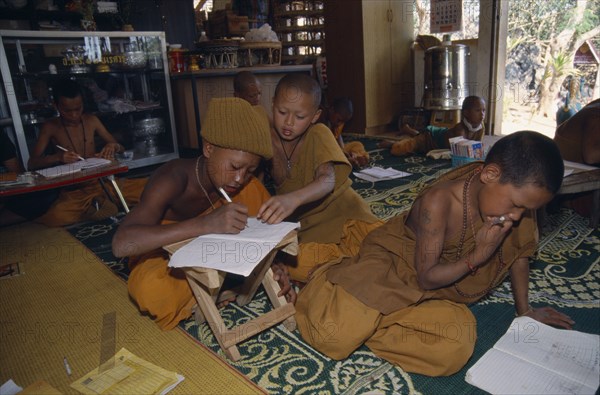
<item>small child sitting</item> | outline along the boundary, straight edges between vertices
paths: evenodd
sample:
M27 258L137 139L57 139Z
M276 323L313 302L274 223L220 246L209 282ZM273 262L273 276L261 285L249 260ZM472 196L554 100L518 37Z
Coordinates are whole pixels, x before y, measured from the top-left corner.
M317 123L322 111L319 107L321 96L321 89L317 81L305 74L288 74L278 82L273 99L273 127L271 131L273 158L271 162L271 171L277 195L264 202L256 217L264 222L272 224L287 220L301 222L301 227L298 233L299 249L296 260L289 269L291 278L296 281L305 282L314 268L327 261L344 256L351 256L357 253L362 239L372 230L382 224L371 212L370 207L352 187L352 182L349 177L352 168L330 131L324 124Z
M332 106L322 108L322 112L318 122L325 124L333 133L336 140L351 164L355 168L360 168L366 166L369 160L369 155L366 151L363 144L359 141L355 141L345 144L342 137L342 132L346 123L353 117L353 103L349 98L343 97L335 99Z
M301 337L318 351L335 360L344 359L364 344L376 355L409 372L430 376L444 376L456 373L467 363L475 348L477 320L467 305L482 299L510 275L516 316L527 316L543 323L569 329L575 324L571 318L551 307L532 307L529 303L529 260L538 247L536 210L548 203L561 187L564 168L558 149L552 140L536 132L522 131L502 138L491 149L484 163L478 162L455 168L421 191L409 211L399 214L365 237L357 254L331 260L314 272L308 283L299 294L296 305L296 319Z
M438 128L432 126L428 126L426 131L422 132L411 128L407 125L404 125L400 134L410 136L397 141L384 140L379 145L380 148L390 148L392 155L397 156L407 155L412 153L423 154L435 149L450 149L449 139L455 137L462 136L469 140L474 140L481 141L484 133L484 123L486 108L485 100L478 96L468 96L463 102L461 112L462 118L460 122L450 129Z

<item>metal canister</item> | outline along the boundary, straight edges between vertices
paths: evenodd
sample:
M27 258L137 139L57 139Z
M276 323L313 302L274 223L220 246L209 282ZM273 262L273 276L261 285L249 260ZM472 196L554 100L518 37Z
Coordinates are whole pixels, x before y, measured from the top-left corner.
M469 95L468 85L466 80L468 73L468 65L470 53L468 46L461 44L453 44L445 41L442 45L433 47L426 50L425 55L425 77L424 108L434 110L459 110L465 97Z
M173 48L169 50L169 67L171 73L177 73L185 71L184 55L184 51L179 48Z

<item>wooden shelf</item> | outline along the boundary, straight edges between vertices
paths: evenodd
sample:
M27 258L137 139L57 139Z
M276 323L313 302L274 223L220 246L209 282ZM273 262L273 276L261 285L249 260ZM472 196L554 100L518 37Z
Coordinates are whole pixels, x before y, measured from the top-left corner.
M282 18L287 17L308 17L321 16L323 15L323 11L322 9L320 10L303 10L281 11L277 11L277 16Z
M324 37L325 23L313 24L309 24L302 26L288 26L290 20L294 20L298 18L305 18L317 22L322 22L324 19L324 5L323 1L317 0L304 0L304 10L290 9L297 6L298 1L292 1L282 2L274 9L274 29L280 37L282 44L282 63L286 64L293 63L311 63L319 56L324 54L325 42ZM317 53L305 55L292 55L287 54L290 48L294 48L293 52L297 54L300 47L311 47L315 49ZM320 39L298 40L297 33L305 33L310 37L314 37L315 33L320 33ZM285 37L291 34L292 40L286 41Z
M322 47L325 43L325 41L323 40L306 40L304 41L298 40L294 41L286 42L282 42L282 48L291 47L312 46Z
M309 31L318 31L322 32L324 29L324 25L308 25L306 26L286 26L276 27L277 32L282 33L298 32Z

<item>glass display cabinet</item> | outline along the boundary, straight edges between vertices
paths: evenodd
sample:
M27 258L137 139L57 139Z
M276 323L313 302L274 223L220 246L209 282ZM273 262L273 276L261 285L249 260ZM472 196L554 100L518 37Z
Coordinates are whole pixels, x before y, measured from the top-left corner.
M112 135L126 148L127 152L117 157L131 168L136 168L160 163L178 157L177 142L174 121L165 37L164 32L99 32L15 31L0 30L0 65L5 95L1 124L6 128L10 128L23 164L27 166L30 151L35 144L42 122L58 115L53 102L53 88L64 79L71 79L78 82L83 91L85 111L96 115Z

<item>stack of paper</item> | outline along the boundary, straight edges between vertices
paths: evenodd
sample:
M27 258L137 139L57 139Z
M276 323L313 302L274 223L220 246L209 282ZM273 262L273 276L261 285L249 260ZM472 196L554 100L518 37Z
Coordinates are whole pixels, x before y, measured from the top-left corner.
M372 167L364 169L359 172L352 173L358 178L368 181L372 182L395 179L412 175L408 173L397 170L390 167L388 168Z
M78 161L73 163L65 164L49 168L38 170L36 172L41 175L47 178L52 178L70 174L80 171L110 164L111 162L110 160L99 158L87 158L87 159Z
M263 223L255 218L249 218L247 227L238 234L210 234L200 236L176 251L172 256L169 262L169 267L200 267L214 269L245 276L251 274L254 269L279 243L289 232L299 227L299 223L282 222L278 224L271 225Z

